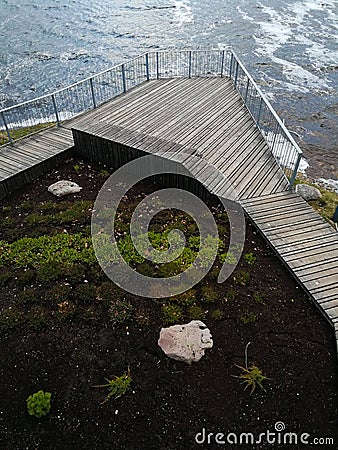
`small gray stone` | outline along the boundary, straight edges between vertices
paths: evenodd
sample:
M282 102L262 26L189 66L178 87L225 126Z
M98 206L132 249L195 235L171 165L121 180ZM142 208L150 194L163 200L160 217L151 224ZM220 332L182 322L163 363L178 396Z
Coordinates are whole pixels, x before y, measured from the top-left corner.
M167 356L173 359L191 364L193 362L197 362L201 359L205 352L205 349L213 347L212 337L210 331L202 321L194 320L187 324L181 325L176 325L166 328L161 328L160 337L158 343L161 348Z
M48 191L58 197L60 197L68 194L77 193L81 191L82 187L79 186L79 185L74 182L65 180L61 180L53 184L48 187Z
M321 193L317 188L310 186L306 184L297 184L295 190L304 200L308 201L312 200L316 200L322 197Z

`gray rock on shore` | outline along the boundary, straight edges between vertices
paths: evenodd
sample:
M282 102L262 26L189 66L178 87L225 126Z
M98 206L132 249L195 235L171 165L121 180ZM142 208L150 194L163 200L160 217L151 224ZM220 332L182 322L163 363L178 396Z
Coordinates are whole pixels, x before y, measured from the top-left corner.
M312 200L316 200L322 197L321 193L317 188L310 186L306 184L297 184L295 190L304 200L308 201Z

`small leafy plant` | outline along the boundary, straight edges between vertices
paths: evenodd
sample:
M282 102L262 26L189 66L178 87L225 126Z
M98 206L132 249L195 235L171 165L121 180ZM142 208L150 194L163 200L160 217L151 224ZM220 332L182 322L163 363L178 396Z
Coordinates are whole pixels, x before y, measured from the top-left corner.
M253 253L246 253L245 255L244 253L244 258L245 262L249 265L253 265L256 262L257 258Z
M263 386L262 382L268 378L262 374L262 370L261 370L255 365L251 365L250 367L246 368L242 366L236 365L242 372L238 377L238 378L242 379L244 384L246 384L245 389L246 389L251 386L251 393L254 393L253 392L258 385L262 390L266 391L265 390Z
M106 387L110 390L106 397L106 401L113 397L116 399L120 397L126 393L129 388L132 379L130 375L130 370L128 367L128 372L124 373L120 376L113 376L115 377L111 380L107 379L106 378L107 384L93 386L96 387L101 388Z
M182 308L178 305L172 305L168 304L170 305L163 305L162 310L163 322L166 324L170 325L178 323L182 318L183 317L183 313Z
M196 305L192 305L189 309L189 318L192 320L204 320L206 317L206 313L200 306Z
M248 325L246 324L251 324L256 322L258 318L257 314L254 313L249 311L245 311L240 317L240 320L243 324Z
M51 405L50 401L51 393L41 390L31 395L26 399L27 407L29 415L35 416L35 417L39 418L48 414L50 410Z

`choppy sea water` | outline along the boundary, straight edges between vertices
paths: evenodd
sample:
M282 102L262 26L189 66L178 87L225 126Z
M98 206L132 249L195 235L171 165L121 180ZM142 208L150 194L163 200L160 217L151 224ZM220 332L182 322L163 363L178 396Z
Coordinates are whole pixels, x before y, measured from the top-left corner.
M229 45L234 49L281 116L298 141L310 164L309 171L323 177L338 179L338 0L209 0L114 0L0 0L0 107L4 107L39 96L72 83L148 50L174 48L222 48Z

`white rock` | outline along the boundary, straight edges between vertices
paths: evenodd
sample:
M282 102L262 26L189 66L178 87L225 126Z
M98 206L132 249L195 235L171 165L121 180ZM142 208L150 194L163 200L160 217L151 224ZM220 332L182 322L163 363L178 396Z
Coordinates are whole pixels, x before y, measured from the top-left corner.
M297 184L295 190L303 199L307 201L312 200L316 200L322 197L321 193L317 188L310 186L306 184Z
M160 337L158 343L161 348L167 356L173 359L191 364L193 362L197 362L201 359L205 352L205 349L213 347L212 337L210 331L202 321L194 320L187 324L180 325L176 325L166 328L161 328Z
M77 193L81 191L82 187L81 187L77 184L74 182L65 180L61 180L53 184L48 187L48 191L58 197L73 193Z

